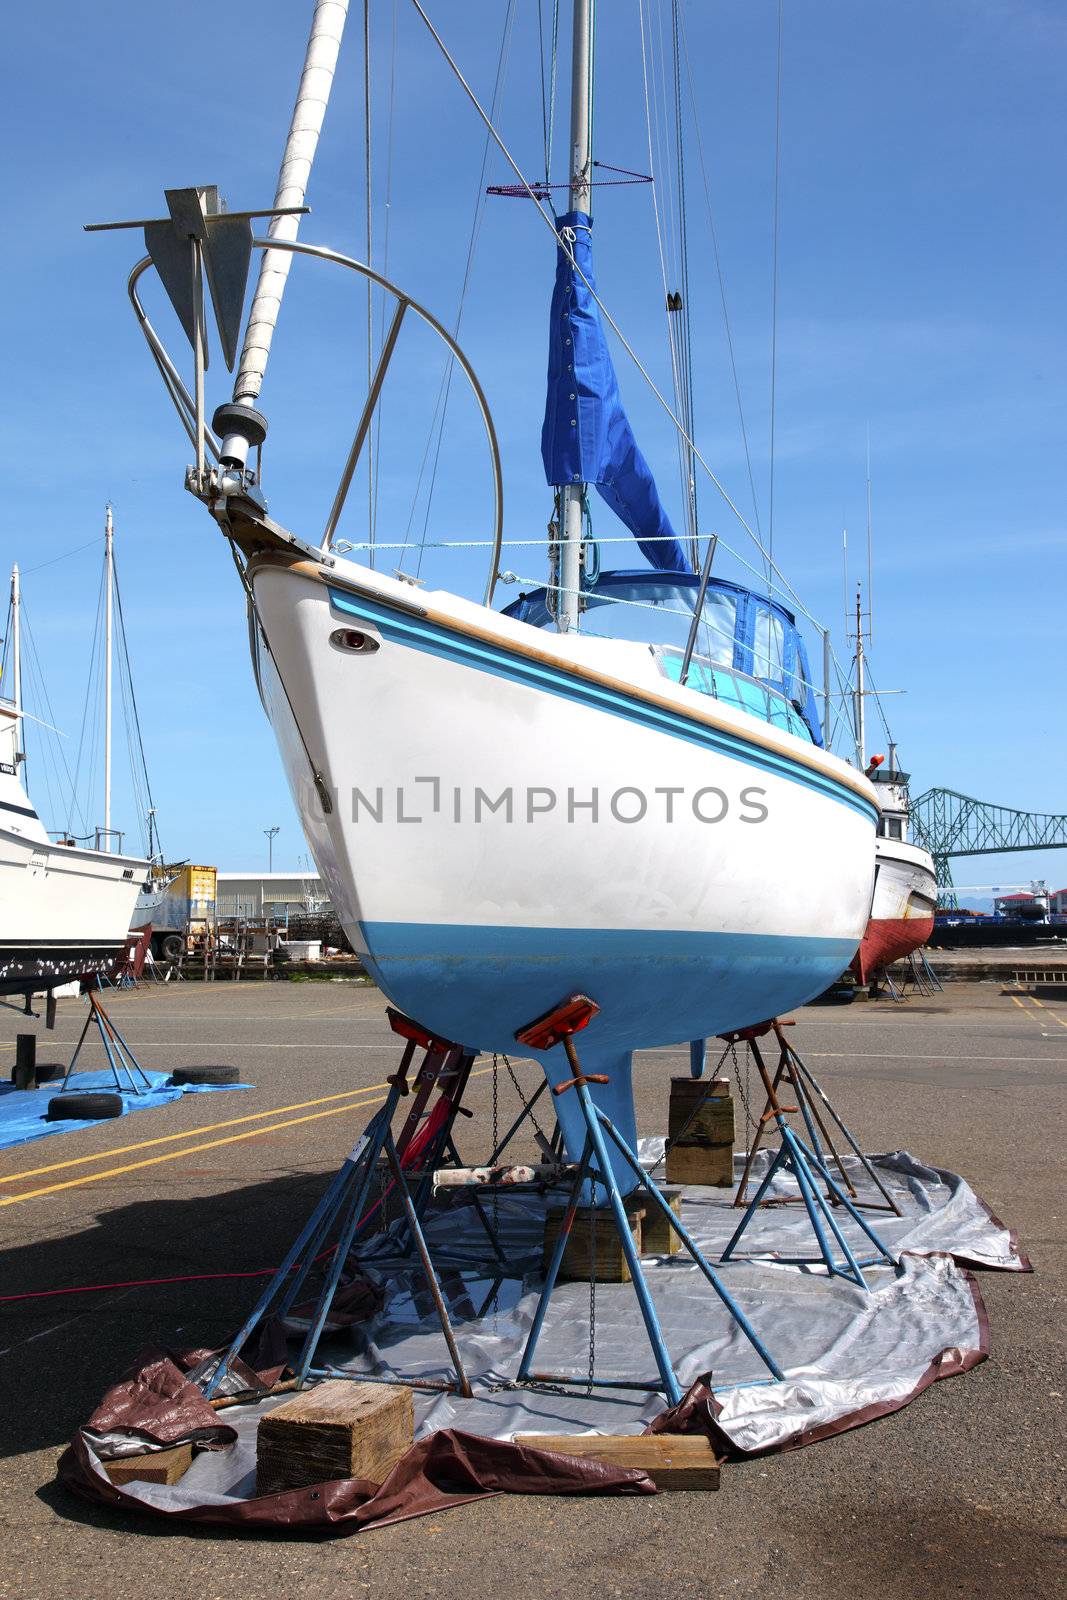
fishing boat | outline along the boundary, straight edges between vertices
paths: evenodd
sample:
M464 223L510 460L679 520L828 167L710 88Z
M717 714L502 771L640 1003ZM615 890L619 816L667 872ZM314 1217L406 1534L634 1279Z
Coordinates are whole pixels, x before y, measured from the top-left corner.
M607 1076L594 1095L629 1140L636 1136L630 1067L634 1049L689 1043L763 1020L812 998L849 965L864 931L871 902L878 801L865 776L825 748L816 692L795 612L782 602L713 574L715 536L692 539L692 561L674 531L624 411L592 265L592 0L574 0L568 211L552 218L517 166L521 186L553 230L555 254L542 458L555 506L544 581L500 609L502 498L499 453L487 397L460 346L430 311L366 264L296 238L344 21L345 4L317 7L274 205L268 212L225 212L214 188L167 191L169 215L144 225L148 254L133 270L129 290L141 328L197 454L185 480L230 541L247 599L254 672L316 864L353 946L392 1003L442 1036L488 1051L513 1049L516 1030L572 993L588 994L601 1009L582 1037L582 1068ZM477 599L386 574L335 534L405 314L419 318L442 339L469 382L484 419L495 487L489 575ZM268 514L259 464L267 423L258 401L287 274L295 257L349 270L393 296L395 308L323 535L284 528ZM193 345L191 393L146 314L137 285L153 264ZM596 572L588 530L591 486L631 535L647 566ZM234 388L208 425L205 410L205 281ZM579 1151L583 1134L573 1094L557 1101L566 1140ZM422 8L417 10L501 150L508 154ZM540 1058L551 1083L571 1076L562 1047ZM243 312L248 258L263 251L248 321ZM268 236L253 238L251 220L270 215Z
M920 949L932 936L938 893L933 856L925 849L908 841L909 774L898 768L895 745L890 744L888 765L879 765L869 772L880 801L880 814L875 845L876 859L875 882L869 922L852 967L860 983L866 985L888 966Z
M861 585L857 585L854 616L853 731L858 762L871 781L878 798L879 812L875 842L875 874L869 921L850 967L861 985L871 984L894 962L908 957L928 941L933 931L938 895L935 864L929 851L909 841L909 774L898 767L896 744L890 738L888 765L880 753L867 760L866 700L871 694L882 709L878 692L867 687L867 649L872 633L870 562L870 474L868 466L868 609L864 611Z
M0 995L46 993L68 982L108 970L123 954L134 905L148 869L147 861L111 850L110 814L102 848L88 848L62 835L56 842L49 835L21 780L24 759L21 666L20 582L17 566L12 573L10 622L8 632L13 698L0 700Z

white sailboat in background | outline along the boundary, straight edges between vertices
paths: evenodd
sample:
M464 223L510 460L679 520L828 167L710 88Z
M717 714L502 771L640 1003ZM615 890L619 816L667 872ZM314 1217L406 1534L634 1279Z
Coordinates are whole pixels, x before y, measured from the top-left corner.
M169 216L144 227L149 256L133 270L129 290L150 349L197 453L186 479L230 542L248 598L256 676L315 860L351 941L392 1002L441 1034L475 1048L512 1049L516 1030L576 990L592 996L601 1013L583 1035L582 1065L610 1077L594 1097L631 1141L635 1123L630 1075L633 1049L690 1041L762 1021L816 995L850 963L868 921L878 806L866 777L825 749L810 673L793 614L775 600L711 576L712 536L698 574L676 539L622 407L591 269L593 0L574 0L568 213L554 223L522 179L557 238L543 460L558 505L545 588L502 611L492 609L502 543L499 460L487 402L462 351L429 312L366 265L295 238L347 6L317 6L274 206L269 213L225 213L214 189L168 191ZM404 316L413 313L442 337L471 383L486 424L497 489L489 579L481 601L387 576L333 546L338 523ZM267 421L256 408L285 282L294 254L349 269L395 296L396 307L323 537L291 534L268 516L257 465ZM205 278L228 365L236 360L251 249L264 250L231 400L205 422ZM634 535L650 569L594 574L585 526L591 484ZM152 262L193 344L195 375L190 395L142 308L136 285ZM566 1138L581 1147L575 1096L557 1103ZM542 1057L553 1083L571 1074L561 1048ZM252 241L250 218L271 215L270 239ZM676 642L663 639L664 617L678 622ZM602 618L615 614L622 625L607 638ZM582 626L595 608L597 632Z
M12 572L9 621L6 637L12 697L0 699L0 994L30 995L108 970L123 954L135 902L149 868L147 860L111 849L116 836L111 824L112 719L111 715L113 554L111 510L108 506L105 536L105 605L104 825L97 832L96 848L88 848L67 837L52 840L27 793L22 777L25 750L22 732L25 715L22 702L22 604L18 566Z

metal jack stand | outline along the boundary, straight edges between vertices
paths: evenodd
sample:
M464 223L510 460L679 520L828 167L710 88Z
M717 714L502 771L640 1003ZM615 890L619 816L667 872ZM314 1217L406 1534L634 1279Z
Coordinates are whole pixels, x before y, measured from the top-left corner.
M867 1292L871 1292L861 1269L884 1263L899 1270L898 1262L854 1205L855 1191L845 1178L851 1193L851 1198L832 1176L815 1134L811 1107L795 1062L799 1062L785 1040L777 1020L727 1036L730 1043L744 1039L752 1050L766 1090L768 1103L751 1149L738 1195L742 1194L763 1128L773 1119L782 1140L768 1170L719 1260L724 1264L734 1258L734 1251L759 1209L778 1172L786 1171L795 1179L819 1247L818 1257L783 1257L776 1253L774 1259L798 1265L822 1264L829 1275L843 1277ZM797 1094L814 1149L810 1148L789 1125L785 1116L799 1107L782 1105L776 1092L784 1074ZM848 1244L832 1206L841 1206L875 1248L876 1254L859 1260ZM760 1035L774 1030L783 1052L775 1079L771 1081L756 1041ZM834 1241L845 1261L843 1266L834 1255ZM899 1212L882 1185L878 1185L894 1210ZM826 1185L827 1197L819 1193L820 1183ZM834 1159L843 1175L839 1158L834 1151ZM874 1175L864 1157L866 1170Z
M740 1043L745 1043L755 1061L766 1091L766 1105L757 1125L734 1202L737 1207L745 1205L747 1188L753 1163L768 1124L776 1120L779 1111L799 1111L803 1117L818 1167L822 1172L826 1164L819 1133L837 1169L841 1184L853 1202L875 1210L888 1210L900 1217L901 1210L864 1152L797 1051L785 1038L782 1029L794 1026L792 1021L773 1019L768 1022L724 1036L728 1054ZM861 1200L840 1158L823 1114L832 1120L884 1202ZM757 1040L772 1031L779 1045L779 1063L771 1082ZM780 1107L776 1095L784 1080L797 1102L796 1106Z
M737 1304L630 1148L608 1117L594 1104L587 1085L609 1081L603 1074L583 1074L572 1037L587 1025L600 1009L588 996L575 995L515 1034L518 1041L539 1052L563 1044L573 1077L552 1089L555 1096L573 1090L577 1096L587 1131L581 1159L518 1372L517 1382L663 1391L672 1406L680 1403L682 1392L667 1350L657 1315L627 1221L624 1201L609 1158L607 1140L612 1141L697 1267L711 1285L774 1379L782 1379L782 1372ZM659 1382L572 1377L532 1372L533 1358L586 1180L592 1185L594 1203L596 1186L604 1186L659 1374Z
M151 1092L152 1083L100 1002L95 985L86 989L89 1012L58 1094L78 1091L68 1089L68 1082L74 1070L90 1027L95 1023L105 1050L117 1092L138 1095ZM122 1073L126 1073L127 1083L122 1080ZM139 1084L135 1073L142 1079Z
M209 1399L224 1382L254 1329L268 1312L280 1318L290 1312L314 1265L326 1254L331 1258L295 1368L298 1388L308 1380L327 1377L366 1381L403 1383L407 1386L443 1389L469 1397L472 1391L464 1369L440 1286L392 1132L392 1123L400 1098L411 1092L406 1076L417 1048L440 1060L461 1048L435 1036L390 1007L388 1014L392 1029L407 1041L400 1068L388 1078L390 1089L385 1103L369 1123L337 1172L250 1315L212 1373L203 1393ZM378 1378L312 1365L344 1270L359 1232L368 1219L367 1202L382 1152L402 1198L407 1224L435 1305L455 1373L454 1381ZM339 1230L332 1250L325 1246L335 1227Z

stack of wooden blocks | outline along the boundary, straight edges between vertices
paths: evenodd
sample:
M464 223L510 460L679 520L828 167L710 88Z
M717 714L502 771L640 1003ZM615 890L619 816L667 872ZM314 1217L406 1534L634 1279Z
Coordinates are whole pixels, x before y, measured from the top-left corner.
M697 1079L687 1077L672 1077L669 1106L666 1174L668 1183L728 1187L733 1185L734 1109L727 1079Z
M411 1448L414 1437L413 1392L404 1386L341 1379L320 1383L267 1413L259 1422L257 1433L256 1493L262 1495L336 1479L358 1478L381 1484L400 1458Z
M589 1281L594 1272L597 1282L631 1282L631 1276L617 1228L613 1211L608 1207L584 1207L577 1210L564 1252L559 1274L560 1280ZM647 1202L642 1194L635 1194L624 1202L632 1239L638 1256L644 1253L643 1230ZM566 1206L555 1206L548 1210L545 1223L543 1249L543 1271L547 1271L567 1210Z

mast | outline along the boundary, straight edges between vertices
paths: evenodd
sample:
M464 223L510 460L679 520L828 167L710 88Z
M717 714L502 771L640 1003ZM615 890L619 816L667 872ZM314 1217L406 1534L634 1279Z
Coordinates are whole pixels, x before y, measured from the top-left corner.
M276 186L274 210L303 206L311 171L332 86L350 0L316 0L300 82ZM256 288L248 318L231 407L221 407L223 434L222 459L243 467L251 444L260 444L267 428L254 407L261 389L280 306L293 257L289 251L263 251ZM294 242L298 233L298 215L273 217L268 235Z
M863 639L861 586L857 583L856 604L856 668L854 698L854 713L857 754L860 768L866 770L866 749L864 697L865 693L864 678L864 643Z
M16 771L25 758L22 717L21 632L20 612L21 608L19 567L16 562L12 568L11 580L12 650L13 702L17 715L15 727L15 761Z
M112 769L112 634L113 612L113 575L114 571L112 506L109 502L106 507L105 526L105 621L104 644L105 681L104 754L104 808L103 849L111 852L111 791Z
M592 100L594 0L574 0L573 20L569 210L591 214ZM577 631L579 625L581 574L581 550L586 484L566 484L562 489L560 583L558 622L560 632Z

